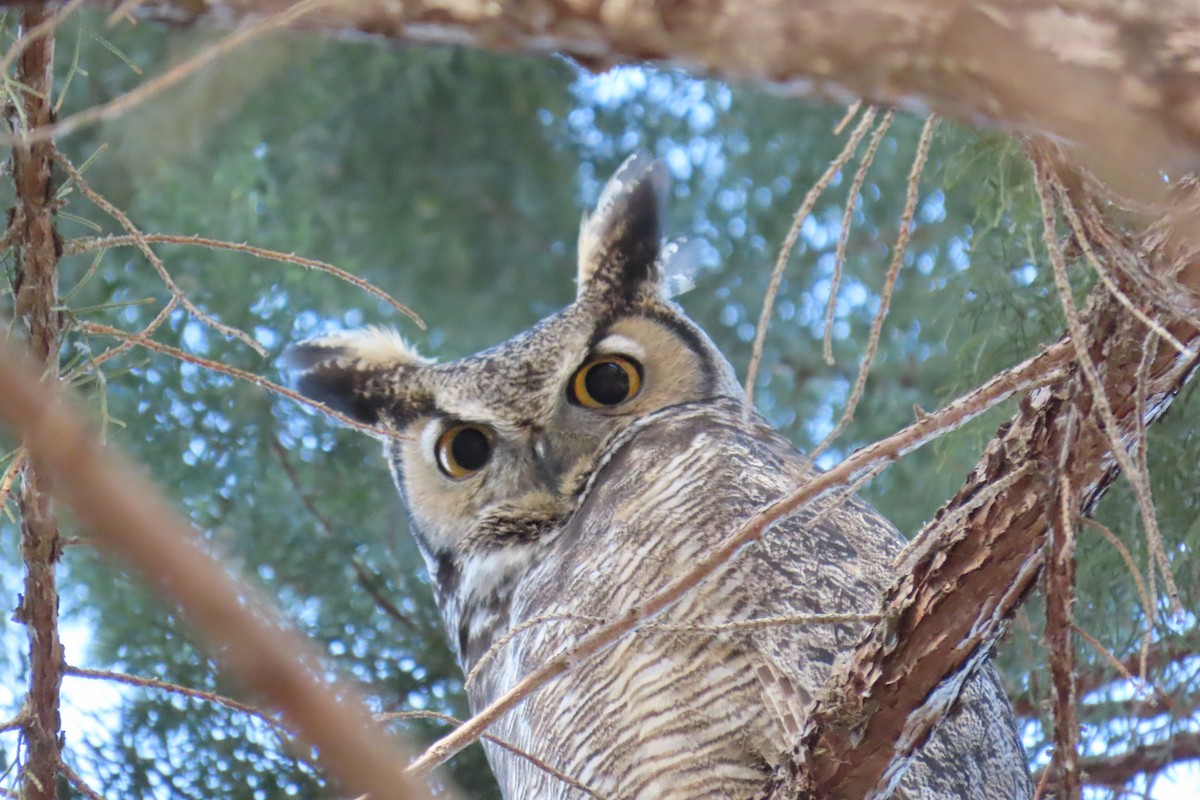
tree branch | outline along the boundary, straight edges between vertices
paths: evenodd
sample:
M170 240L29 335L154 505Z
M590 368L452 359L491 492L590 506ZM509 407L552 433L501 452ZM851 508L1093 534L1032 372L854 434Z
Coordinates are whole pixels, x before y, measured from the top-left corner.
M1078 360L1061 380L1025 395L1015 418L1001 429L960 491L925 528L897 565L901 577L884 596L883 611L892 624L875 627L831 680L805 729L794 769L800 797L860 799L884 794L901 778L916 748L924 742L1004 630L1007 618L1031 589L1041 568L1052 500L1058 489L1054 466L1077 418L1069 479L1082 509L1090 509L1113 478L1117 464L1105 426L1095 420L1100 404ZM1184 355L1165 347L1147 371L1145 420L1137 419L1140 408L1128 388L1136 385L1146 328L1103 288L1089 302L1083 340L1072 344L1089 354L1124 447L1143 423L1159 418L1195 367L1200 349L1200 331L1172 319L1168 329L1189 348ZM1181 271L1169 252L1146 248L1146 272L1175 273L1189 286L1200 285L1200 262L1187 264ZM1013 476L1005 490L953 525L942 524L983 491ZM1159 313L1149 298L1131 293L1147 313Z
M848 97L975 122L983 120L1013 130L1045 132L1088 147L1092 162L1145 181L1154 169L1183 162L1200 148L1200 64L1196 57L1200 10L1186 2L1129 4L1114 0L1061 0L1049 6L1036 0L998 0L983 4L961 0L713 0L700 4L665 0L548 0L534 4L510 0L416 1L362 0L351 3L316 3L291 21L292 26L329 32L356 32L416 42L473 46L502 51L564 53L595 69L630 61L664 61L691 66L722 77L777 82L796 94L844 100ZM161 0L144 4L138 12L177 22L211 20L221 24L266 19L296 5L288 0ZM110 8L115 0L95 0Z
M58 266L61 244L54 219L53 142L23 140L25 133L44 128L53 122L52 106L54 45L53 16L46 8L26 8L21 14L22 48L17 58L16 97L4 110L15 140L10 165L16 196L7 236L17 256L13 286L15 313L24 320L28 346L43 380L57 382L62 325L58 311ZM17 500L21 523L21 552L25 567L24 591L14 617L26 626L29 649L29 689L25 699L23 737L26 757L21 774L21 796L26 800L55 800L61 753L60 693L64 656L58 629L59 600L55 572L61 553L58 525L52 502L53 483L34 454L23 466Z
M294 635L284 632L274 623L275 615L251 588L233 579L202 546L194 530L171 510L147 479L98 440L79 414L70 408L61 394L38 380L39 372L5 345L0 345L0 419L24 437L31 458L55 478L55 492L95 531L97 543L132 563L161 595L181 605L221 665L274 708L281 709L286 724L299 732L307 744L317 748L321 761L349 792L369 793L374 800L428 797L419 783L405 779L401 767L407 759L372 721L356 691L344 686L330 686L322 676L319 656Z
M1135 747L1114 755L1094 756L1080 759L1080 766L1086 785L1120 788L1139 775L1151 775L1161 772L1171 764L1200 758L1200 732L1188 732L1175 735L1164 741ZM1061 791L1061 785L1052 776L1046 783L1045 796L1050 797Z

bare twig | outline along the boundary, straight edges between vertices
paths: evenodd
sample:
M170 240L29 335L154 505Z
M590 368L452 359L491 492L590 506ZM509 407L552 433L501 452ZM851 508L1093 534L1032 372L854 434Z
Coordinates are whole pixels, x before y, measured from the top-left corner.
M24 465L26 458L26 452L22 447L14 456L5 470L0 476L0 512L1 514L10 496L12 485L16 477Z
M380 438L389 439L401 438L400 434L395 431L359 422L324 405L311 400L288 388L257 375L225 364L196 356L181 350L145 337L143 334L134 334L102 324L82 321L75 323L75 327L90 334L116 337L127 340L133 345L138 345L184 362L194 364L208 370L242 380L321 412L345 424Z
M552 622L577 622L586 623L596 626L607 624L610 620L600 617L570 614L543 614L523 622L508 630L487 649L468 673L464 682L464 690L469 690L483 668L487 664L510 642L521 633L536 627Z
M1145 619L1145 631L1142 638L1142 646L1140 650L1140 665L1137 671L1141 680L1146 681L1146 663L1153 638L1153 622L1155 615L1155 606L1151 595L1130 552L1123 542L1107 527L1094 519L1085 517L1082 521L1099 532L1119 553L1134 581Z
M141 234L137 236L129 235L116 235L70 241L64 247L64 256L124 246L140 246L144 243L153 244L169 244L199 247L212 250L224 250L238 252L262 259L276 261L330 274L379 299L409 318L423 330L427 328L423 320L411 309L400 303L375 285L343 269L321 261L253 246L196 236L185 236L165 234Z
M747 397L747 410L753 407L754 386L762 358L767 330L774 308L774 303L783 274L801 228L820 196L852 156L874 121L877 111L874 107L868 107L841 150L806 194L781 245L768 285L756 330L745 385Z
M553 767L543 760L507 741L491 734L484 734L480 737L502 748L527 761L558 780L598 800L607 800L605 796L580 781ZM376 715L376 720L382 722L402 721L416 719L434 719L452 725L461 725L462 721L452 716L431 711L409 711L407 712L388 712Z
M331 520L318 509L312 496L305 490L302 482L288 456L287 450L279 440L272 437L271 446L279 461L289 482L299 497L302 504L330 539L336 538L337 531ZM376 578L357 556L350 555L350 563L355 573L358 584L372 599L380 610L410 631L417 631L417 625L392 602L376 585Z
M846 260L848 239L852 225L855 206L867 174L879 147L891 125L894 118L894 111L889 109L873 133L865 153L851 183L843 213L842 223L836 250L834 268L830 285L823 337L823 357L826 364L832 367L835 363L832 348L832 335L839 285Z
M59 770L64 775L74 788L88 800L106 800L103 796L96 791L68 764L64 761L60 761Z
M1136 318L1150 330L1166 341L1181 354L1187 350L1182 343L1159 323L1137 308L1125 292L1114 282L1107 269L1097 256L1092 247L1090 238L1082 223L1069 194L1058 180L1051 178L1059 200L1058 207L1062 210L1087 261L1111 295Z
M872 322L867 348L844 412L838 422L810 454L810 458L815 460L841 433L852 419L863 392L875 356L909 239L911 235L917 202L920 178L926 162L932 137L937 123L937 116L931 115L926 118L918 143L916 153L908 178L906 200L892 257L880 297L880 306Z
M279 12L248 23L229 35L164 73L143 83L135 89L120 95L105 103L93 106L63 119L54 124L19 137L28 142L40 142L63 137L83 127L115 117L176 84L210 63L243 45L271 31L287 27L319 7L328 4L332 0L303 0ZM17 137L0 137L0 143L11 144Z
M848 485L865 472L891 462L958 427L1014 394L1053 381L1072 350L1070 343L1057 343L1030 359L999 374L980 387L936 412L930 413L899 432L861 450L760 511L694 565L687 572L641 604L625 611L611 622L587 634L569 648L535 670L453 732L429 748L408 770L412 774L420 777L478 738L490 724L546 683L557 678L590 655L605 650L633 628L666 609L752 541L756 541L771 524L840 486Z
M108 681L143 688L153 689L215 704L258 718L286 738L290 738L295 734L281 723L260 709L213 692L183 686L162 680L116 672L84 668L69 665L64 668L65 675L87 679Z
M844 129L853 119L861 109L863 105L862 99L857 99L850 104L842 117L833 127L832 132L833 136L840 136Z
M108 448L101 447L79 413L73 411L55 388L42 384L32 366L3 344L0 350L0 419L25 436L31 458L56 477L56 493L93 529L99 543L131 562L164 596L183 607L224 667L272 706L281 710L288 725L294 726L308 744L318 749L323 764L351 791L370 793L375 800L426 796L396 768L406 760L371 721L356 691L346 686L332 688L316 668L321 658L296 636L284 632L272 621L275 617L252 588L235 581L201 545L197 533L174 513L143 476Z
M164 263L150 247L145 237L124 212L112 204L92 189L79 172L69 160L59 154L58 161L85 197L113 218L126 230L158 274L160 279L171 293L186 310L199 321L221 334L241 341L261 356L266 357L267 350L248 334L218 321L195 305L175 282L167 270Z
M1066 317L1068 329L1075 346L1077 360L1092 393L1095 408L1099 414L1102 429L1108 438L1113 455L1130 484L1139 504L1151 552L1155 554L1167 594L1175 610L1182 614L1182 606L1158 525L1147 478L1130 457L1121 435L1120 429L1096 365L1084 345L1086 341L1084 329L1075 306L1064 257L1057 238L1053 205L1051 178L1040 164L1035 164L1035 185L1040 199L1043 215L1043 230L1061 303Z
M0 59L0 75L6 75L15 60L32 44L45 35L53 34L58 26L82 6L86 0L71 0L60 8L49 15L38 24L21 34Z
M1050 668L1054 701L1054 762L1063 800L1079 800L1081 789L1079 770L1079 728L1076 709L1075 656L1072 634L1075 581L1075 538L1074 521L1078 508L1078 499L1070 484L1068 467L1075 438L1076 412L1073 407L1069 412L1068 432L1063 438L1058 465L1058 491L1055 497L1057 509L1051 510L1051 531L1046 544L1046 637L1050 658Z

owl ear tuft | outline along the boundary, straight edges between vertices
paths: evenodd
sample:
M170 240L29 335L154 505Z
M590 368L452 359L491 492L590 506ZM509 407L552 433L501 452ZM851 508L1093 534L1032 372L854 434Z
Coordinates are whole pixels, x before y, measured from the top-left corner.
M302 395L358 422L371 425L389 421L398 424L433 404L417 377L420 371L435 362L422 356L395 331L381 328L367 328L362 330L342 332L305 341L288 348L281 359L281 366L296 373L295 386Z
M661 248L661 226L669 178L664 165L643 153L636 153L625 161L609 181L599 198L594 214L583 217L578 246L578 298L594 293L605 295L612 293L631 299L647 289L657 291L661 278L658 262Z

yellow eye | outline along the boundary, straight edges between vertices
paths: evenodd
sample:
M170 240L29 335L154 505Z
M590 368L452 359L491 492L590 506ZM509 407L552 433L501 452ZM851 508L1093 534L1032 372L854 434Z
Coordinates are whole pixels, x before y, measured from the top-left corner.
M641 387L642 373L640 364L628 357L615 354L606 354L592 357L575 373L569 385L568 396L572 402L585 407L595 409L615 406L637 395Z
M493 449L493 437L489 429L482 426L466 423L452 425L439 436L436 447L436 458L440 469L447 477L457 480L467 477L483 468L487 464Z

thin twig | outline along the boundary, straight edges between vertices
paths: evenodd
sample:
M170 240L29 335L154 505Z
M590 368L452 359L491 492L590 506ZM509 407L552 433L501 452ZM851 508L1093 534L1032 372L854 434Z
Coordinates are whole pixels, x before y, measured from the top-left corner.
M59 766L59 770L72 786L80 793L89 800L106 800L103 796L88 785L84 779L69 765L64 761L60 760Z
M598 800L607 800L605 796L578 780L553 767L541 759L505 740L491 734L482 734L482 738L516 755L565 784L585 793ZM376 715L375 719L380 722L402 721L413 719L435 719L451 725L461 725L462 721L452 716L432 711L409 711L407 712L387 712Z
M99 442L84 416L71 408L59 387L40 381L40 370L6 344L0 347L0 419L25 439L30 455L53 480L56 496L87 522L101 544L128 561L169 602L179 604L224 669L282 713L287 724L294 726L306 745L317 748L323 763L348 791L369 792L375 800L401 800L429 795L421 783L408 780L398 767L408 758L373 724L358 693L350 686L332 686L318 655L301 638L278 627L275 614L252 587L238 581L205 549L196 531L173 510L139 470Z
M767 330L782 277L801 228L818 199L833 179L849 160L868 131L875 118L877 111L874 107L868 107L840 152L830 163L805 196L782 243L765 293L763 306L756 329L745 385L748 411L753 405L754 384L761 363Z
M863 106L863 101L859 99L851 103L847 108L844 114L832 129L833 136L840 136L846 127Z
M66 157L59 154L58 161L85 197L115 220L126 230L158 274L160 279L171 293L188 312L201 322L224 336L238 339L264 358L267 354L266 349L247 333L220 322L196 306L175 282L162 261L150 247L145 237L124 212L112 204L92 188Z
M894 119L894 110L889 109L873 133L865 153L851 183L843 213L842 223L836 249L834 268L829 291L823 337L823 359L828 366L834 366L835 362L832 349L832 333L839 286L846 260L848 240L852 224L856 201L861 193L861 188L878 149Z
M64 667L64 675L87 679L108 681L143 688L153 689L215 704L258 718L289 740L294 736L294 732L259 708L252 706L213 692L188 687L157 679L110 671L84 668L68 665Z
M105 103L93 106L63 119L52 125L18 136L0 136L0 144L10 144L19 139L32 143L64 137L83 127L115 117L169 88L210 63L270 31L287 27L320 6L328 4L332 0L303 0L277 13L246 24L234 32L159 76L145 82L131 91L120 95Z
M557 678L593 654L605 650L633 628L668 608L751 542L756 541L769 526L808 503L841 486L852 483L865 472L893 461L956 428L1015 394L1049 383L1059 377L1059 370L1072 350L1069 342L1060 342L1002 373L938 411L926 415L895 434L853 453L839 464L765 507L700 559L689 570L641 604L629 609L611 622L595 630L535 670L453 732L432 745L407 771L417 777L425 774L479 737L494 721L545 684Z
M1046 610L1046 632L1053 697L1053 729L1056 772L1064 800L1078 800L1081 792L1079 769L1079 733L1074 643L1072 638L1076 564L1074 520L1078 510L1078 500L1069 478L1069 465L1077 424L1077 409L1071 407L1056 467L1058 474L1058 491L1054 498L1055 509L1050 510L1050 533L1045 544Z
M1149 482L1131 458L1122 440L1121 432L1098 370L1085 345L1087 339L1074 302L1064 257L1057 239L1051 180L1042 166L1035 164L1035 185L1042 208L1044 239L1049 253L1056 285L1076 354L1077 362L1086 379L1100 417L1101 427L1109 441L1113 455L1133 490L1141 511L1150 548L1156 559L1164 580L1165 588L1173 608L1180 614L1183 609L1165 550L1150 494Z
M0 724L0 733L3 733L19 729L27 723L28 719L27 714L21 712L4 723Z
M477 679L484 666L490 662L502 649L518 635L523 632L547 623L560 621L589 623L593 625L603 625L610 622L607 618L582 615L568 614L543 614L523 622L510 629L490 646L479 659L466 676L464 683L464 690L468 690Z
M1141 680L1146 681L1146 664L1150 644L1153 640L1154 620L1156 612L1156 607L1131 553L1122 541L1107 527L1094 519L1085 517L1082 521L1099 532L1119 553L1135 583L1145 619L1145 629L1140 650L1140 660L1139 673Z
M1057 179L1052 177L1051 182L1055 187L1059 201L1058 205L1065 215L1074 234L1075 241L1080 245L1086 259L1110 294L1140 322L1171 345L1179 353L1185 353L1187 348L1163 326L1136 307L1126 293L1117 286L1093 250L1089 236L1082 223L1069 194Z
M0 512L2 512L7 503L11 493L12 485L17 475L23 466L26 458L26 452L24 448L20 448L8 466L0 477Z
M284 386L252 373L218 362L192 355L184 351L145 337L98 323L79 321L73 326L87 333L126 339L132 343L196 366L245 381L319 411L345 424L380 438L389 439L404 438L397 431L366 424L355 420L320 403L314 401Z
M792 626L799 627L861 623L874 623L883 619L883 615L877 612L862 613L806 614L786 615L748 619L709 625L682 625L658 623L651 623L640 628L638 633L649 632L709 634Z
M402 314L410 318L421 330L426 330L426 324L412 309L400 303L375 285L345 270L325 262L242 243L236 243L196 236L187 236L164 234L140 234L139 236L120 235L74 240L64 246L64 255L72 255L91 251L128 246L139 246L143 243L194 246L212 250L224 250L242 253L258 258L296 265L308 269L328 273L383 301Z
M810 458L815 460L842 432L851 421L866 385L867 379L879 345L884 321L887 315L913 226L919 192L919 184L938 119L935 115L929 115L926 119L919 138L915 155L908 178L906 198L896 242L893 248L892 257L880 297L880 306L872 322L867 348L845 409L839 421L810 454Z
M302 482L288 456L287 450L277 438L271 438L271 447L279 460L287 478L305 508L318 524L328 538L333 539L337 538L337 531L331 520L320 511L310 493L305 490ZM357 556L351 555L349 559L359 585L372 599L380 610L410 631L415 633L419 627L376 587L376 578Z
M43 36L53 33L57 27L84 4L85 0L71 0L42 22L26 31L13 43L0 60L0 75L6 75L13 62L23 53L30 43Z

